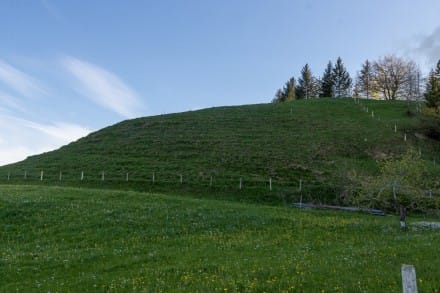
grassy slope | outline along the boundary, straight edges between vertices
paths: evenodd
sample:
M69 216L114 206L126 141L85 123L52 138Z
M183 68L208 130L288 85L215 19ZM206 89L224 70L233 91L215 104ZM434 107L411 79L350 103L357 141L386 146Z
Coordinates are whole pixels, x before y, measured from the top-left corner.
M429 141L417 141L412 132L408 134L408 143L403 143L403 129L411 129L416 119L408 117L405 113L407 107L405 102L364 101L375 113L375 120L350 99L320 99L280 104L268 104L213 108L198 111L128 120L101 130L56 151L33 157L16 164L0 168L0 180L5 182L9 172L11 181L23 183L23 175L26 170L29 181L38 182L42 169L46 181L57 182L60 169L63 173L63 184L78 184L81 172L85 173L86 184L147 190L197 194L205 196L213 175L213 184L209 194L217 196L231 195L238 189L239 178L243 178L244 189L240 196L244 198L267 200L296 195L299 179L303 180L304 196L326 201L334 199L343 187L346 172L353 169L371 173L377 171L375 157L400 154L410 144L421 147L425 159L431 161L440 147ZM274 192L268 193L269 176L274 181ZM104 184L99 182L102 170L106 172ZM155 187L151 185L153 171L156 179ZM394 124L398 124L398 132L394 134ZM124 182L128 171L130 183ZM185 184L179 185L181 173Z
M290 291L327 292L401 292L400 266L405 262L416 266L419 290L425 292L438 292L440 259L438 255L439 231L411 229L404 233L399 230L397 218L335 212L301 211L296 209L131 192L52 187L3 185L0 189L0 252L0 292L118 292L122 291L167 292L175 291L196 292L234 291L247 292L286 292Z

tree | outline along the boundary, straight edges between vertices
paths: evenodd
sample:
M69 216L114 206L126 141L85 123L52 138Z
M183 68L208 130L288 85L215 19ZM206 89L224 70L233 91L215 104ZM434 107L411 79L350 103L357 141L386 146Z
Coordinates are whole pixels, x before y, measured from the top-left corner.
M409 61L404 60L403 58L397 57L393 55L389 55L380 59L374 63L375 77L375 82L384 99L389 100L395 100L404 97L406 93L405 88L408 82L408 76L411 69L411 65Z
M274 99L271 101L275 103L290 101L296 99L296 95L295 93L296 87L296 83L294 77L292 77L287 81L282 89L277 90Z
M329 61L325 70L323 76L321 80L321 87L320 96L323 97L333 97L334 80L332 71L333 67L331 61Z
M272 101L272 103L279 103L284 101L284 98L283 93L281 89L278 89Z
M313 75L308 64L307 64L302 68L301 72L301 76L298 80L297 93L297 98L299 99L303 99L303 98L307 99L313 97L317 97L318 95L319 88L318 87L318 83L316 79Z
M352 81L349 74L345 68L341 58L339 56L338 58L334 68L332 70L333 82L334 92L334 96L338 97L349 96L350 94L349 92L351 87Z
M356 85L358 86L358 90L360 94L362 94L368 99L370 98L372 94L375 90L374 83L374 70L373 66L369 60L367 60L362 64L362 68L360 72L357 77Z
M428 108L432 108L437 113L439 113L440 109L440 78L436 76L435 71L431 70L426 86L426 91L424 95L425 98L425 102Z
M401 158L388 160L380 164L380 174L377 176L359 176L351 174L350 178L356 191L351 199L351 201L361 206L372 207L395 211L399 214L402 227L406 228L406 216L407 210L428 208L431 204L436 205L435 199L431 201L426 195L426 186L425 173L427 170L418 153L411 147Z

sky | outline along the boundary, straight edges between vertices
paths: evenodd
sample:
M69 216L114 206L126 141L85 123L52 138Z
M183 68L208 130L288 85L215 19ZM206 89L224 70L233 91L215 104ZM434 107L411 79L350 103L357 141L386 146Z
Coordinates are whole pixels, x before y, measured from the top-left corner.
M0 0L0 166L22 160L29 156L56 149L102 128L127 119L194 110L217 106L265 103L270 102L276 91L292 76L298 77L303 66L308 63L315 76L321 76L328 62L333 62L340 56L353 78L366 59L375 60L385 55L393 54L415 60L426 74L440 58L440 1L436 0L314 0L173 0L149 1L83 0L73 1L51 0Z

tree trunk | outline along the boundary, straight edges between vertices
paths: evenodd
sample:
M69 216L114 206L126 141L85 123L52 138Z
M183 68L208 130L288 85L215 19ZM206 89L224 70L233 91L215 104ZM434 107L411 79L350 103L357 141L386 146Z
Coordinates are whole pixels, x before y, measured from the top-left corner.
M402 205L400 205L400 226L402 230L406 230L407 229L406 220L406 213L407 215L406 207L405 207Z

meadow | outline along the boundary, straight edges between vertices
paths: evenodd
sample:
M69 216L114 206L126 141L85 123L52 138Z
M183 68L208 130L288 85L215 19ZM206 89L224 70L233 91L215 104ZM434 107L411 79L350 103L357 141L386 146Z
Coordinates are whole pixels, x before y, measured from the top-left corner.
M440 292L439 230L416 228L415 222L428 219L410 217L410 230L400 231L396 216L376 216L359 213L301 210L285 205L266 205L142 192L63 187L0 185L0 221L1 255L0 264L0 292L220 292L401 292L401 264L412 264L416 267L419 292Z
M311 99L278 104L263 104L212 108L195 111L126 120L95 132L58 150L30 157L21 162L0 167L0 184L36 184L102 188L186 194L193 196L233 199L244 201L265 202L298 200L299 181L302 180L302 193L305 200L328 203L338 203L339 197L347 188L347 174L352 171L368 174L378 174L378 160L400 157L410 146L419 151L429 171L426 178L433 179L440 175L440 143L421 137L416 112L416 104L403 101L384 101L362 100L362 105L351 99ZM269 192L270 179L273 184L273 191ZM240 179L243 188L239 191ZM408 110L414 114L408 116ZM44 171L44 180L40 180Z

